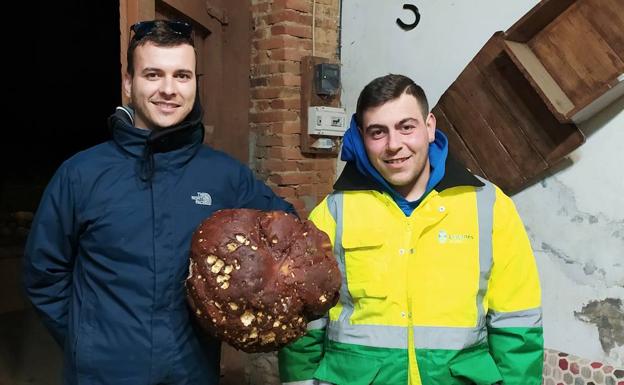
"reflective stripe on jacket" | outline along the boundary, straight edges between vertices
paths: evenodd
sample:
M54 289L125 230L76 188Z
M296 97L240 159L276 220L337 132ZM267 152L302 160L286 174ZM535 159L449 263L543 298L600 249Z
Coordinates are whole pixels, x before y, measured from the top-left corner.
M373 190L338 191L326 198L311 214L310 219L330 236L344 278L340 301L329 313L328 318L309 324L309 334L280 351L280 372L284 383L379 384L422 384L427 385L482 384L529 385L541 383L542 345L540 290L536 266L524 228L511 200L492 184L486 182L482 185L456 185L432 191L410 217L406 217L386 193Z

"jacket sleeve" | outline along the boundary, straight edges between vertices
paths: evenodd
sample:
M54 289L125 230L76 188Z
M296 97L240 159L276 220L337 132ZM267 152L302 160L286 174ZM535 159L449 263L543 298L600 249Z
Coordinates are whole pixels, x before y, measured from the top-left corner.
M75 209L75 194L67 167L62 166L53 177L46 189L39 205L26 243L23 274L23 282L28 297L42 318L44 324L58 343L62 346L67 333L68 312L72 283L72 273L77 245L77 227L74 213Z
M244 208L251 208L268 211L283 211L298 215L292 205L274 193L267 185L256 178L248 167L241 165L239 170L238 185L236 190L238 195L237 198L238 200L237 207Z
M278 355L279 361L279 371L282 384L295 385L317 385L318 383L313 376L324 354L325 333L329 318L328 315L318 320L313 321L308 324L308 330L307 334L281 349ZM333 246L335 233L335 222L327 208L327 198L311 212L309 218L317 227L328 235Z
M537 267L524 226L511 199L496 188L496 202L494 206L492 243L493 253L493 265L489 282L487 298L488 304L487 325L490 350L506 385L540 385L542 381L543 353L543 339L541 317L541 292Z

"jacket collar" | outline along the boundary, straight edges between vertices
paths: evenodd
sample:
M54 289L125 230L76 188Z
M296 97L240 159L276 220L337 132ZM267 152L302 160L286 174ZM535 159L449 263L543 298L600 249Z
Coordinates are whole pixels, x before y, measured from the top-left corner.
M126 107L118 107L115 113L108 118L108 128L112 131L113 141L125 152L136 158L140 158L140 178L145 181L151 180L156 166L154 155L158 155L158 159L166 159L166 163L171 164L184 163L193 156L203 141L204 131L202 122L203 112L198 98L196 98L193 108L189 114L183 121L176 125L159 130L150 130L140 129L134 126L132 110Z
M446 189L459 186L471 186L480 187L485 185L472 174L449 154L446 159L445 168L445 173L441 180L433 189L440 192ZM336 191L344 191L373 190L381 192L385 191L383 187L378 183L360 173L353 162L347 162L340 176L333 186Z
M117 107L115 113L110 116L108 120L108 126L112 133L114 141L127 152L135 156L139 156L143 155L146 145L152 147L152 152L155 153L167 152L178 149L192 143L203 141L203 134L204 134L202 122L203 112L197 98L193 108L185 120L176 125L159 130L149 130L137 128L134 126L132 109L128 107Z

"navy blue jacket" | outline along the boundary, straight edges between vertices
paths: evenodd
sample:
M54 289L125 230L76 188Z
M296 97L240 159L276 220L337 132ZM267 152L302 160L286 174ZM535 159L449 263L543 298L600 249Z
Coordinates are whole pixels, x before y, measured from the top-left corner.
M291 205L279 198L265 185L254 177L250 169L227 155L202 145L203 129L200 110L191 113L195 118L157 140L147 131L133 127L129 114L120 108L109 120L113 135L112 140L79 153L62 164L46 189L35 217L26 247L24 281L28 295L54 337L64 348L64 383L132 385L153 384L218 384L220 343L206 339L201 343L189 316L184 285L187 274L191 235L200 222L217 210L227 208L249 208L294 211Z

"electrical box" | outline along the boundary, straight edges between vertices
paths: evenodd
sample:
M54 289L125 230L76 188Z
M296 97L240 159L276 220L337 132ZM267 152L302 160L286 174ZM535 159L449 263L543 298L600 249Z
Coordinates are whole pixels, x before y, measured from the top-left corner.
M311 135L330 136L339 137L344 136L347 129L346 116L346 112L345 108L321 106L313 106L308 108L308 134Z
M315 66L315 72L314 76L316 84L315 85L317 95L329 96L336 95L340 89L340 65L336 63L320 63Z
M324 156L338 156L342 140L350 121L346 116L346 110L341 108L340 98L341 94L340 79L340 64L327 58L314 56L303 56L301 60L301 76L300 119L301 125L300 146L302 154L316 154Z

